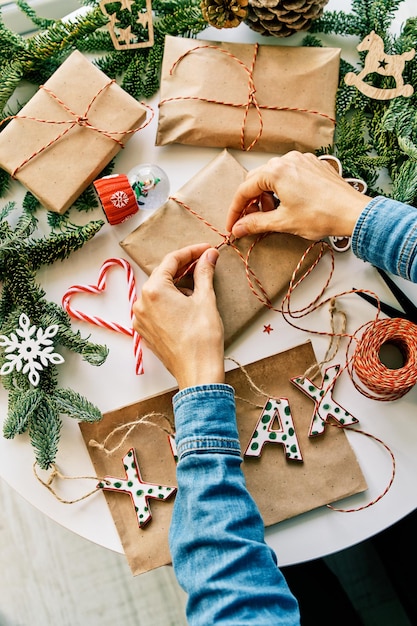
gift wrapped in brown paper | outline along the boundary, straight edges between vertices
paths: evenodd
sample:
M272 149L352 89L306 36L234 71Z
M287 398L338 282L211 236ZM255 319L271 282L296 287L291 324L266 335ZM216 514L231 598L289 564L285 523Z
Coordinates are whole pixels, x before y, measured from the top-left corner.
M43 206L49 210L59 213L65 212L125 144L135 131L143 126L148 110L90 62L79 51L74 51L0 133L0 166L11 174L36 196Z
M226 372L226 382L235 388L238 430L243 458L242 467L248 488L259 508L266 527L311 510L364 491L367 485L355 455L342 428L327 426L324 435L308 437L315 404L290 382L290 378L302 375L315 361L312 343L308 342L284 352ZM170 444L169 433L175 431L168 425L173 422L172 398L174 390L104 414L102 422L79 424L97 475L122 478L126 475L122 459L129 450L134 449L142 480L153 484L177 487L174 454L175 448ZM131 498L125 493L103 490L133 575L139 574L171 562L168 541L168 533L175 496L162 500L155 499L149 500L151 520L140 528ZM303 460L288 460L283 443L266 442L259 457L252 457L244 455L267 399L272 396L287 399Z
M340 48L281 46L214 42L166 36L161 81L161 93L156 145L173 143L263 151L282 154L294 149L305 152L332 145L335 125L335 100L339 77Z
M225 227L226 213L236 189L246 176L246 171L227 150L223 150L159 209L121 242L121 246L138 265L149 275L167 253L193 243L208 242L215 247L226 242ZM262 286L271 301L287 289L292 273L311 242L296 236L279 233L271 233L264 237L248 236L234 242L234 246L222 245L220 249L220 257L216 265L214 283L218 306L224 325L225 345L229 346L265 307L264 297L257 291L260 298L250 288ZM256 277L250 283L247 276L245 258L253 245L247 265ZM307 257L308 264L315 259L315 254L309 253ZM306 268L306 263L301 267Z

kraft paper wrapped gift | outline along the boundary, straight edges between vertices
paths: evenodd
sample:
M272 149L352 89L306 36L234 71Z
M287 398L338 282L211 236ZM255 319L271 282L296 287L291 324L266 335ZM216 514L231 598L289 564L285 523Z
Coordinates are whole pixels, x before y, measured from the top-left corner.
M310 341L282 353L245 365L246 375L240 366L226 373L226 382L235 388L238 432L243 455L251 438L268 395L288 400L303 462L287 459L283 444L266 443L259 457L244 456L242 467L248 488L259 508L266 527L311 510L364 491L367 485L355 455L343 430L329 425L324 434L316 437L308 437L310 425L314 410L314 403L290 382L290 378L303 374L309 366L316 362ZM168 424L173 421L172 400L174 390L107 413L96 423L80 423L80 428L98 477L124 478L125 472L122 460L128 450L134 448L143 481L159 485L176 487L176 466L167 431L172 432ZM127 494L104 490L105 496L133 574L139 574L172 562L167 539L175 495L163 501L149 499L151 519L144 527L139 526L131 499ZM106 448L114 448L123 441L123 445L111 453L89 444L93 440L101 444L111 432ZM249 384L247 376L264 392L265 396ZM271 429L280 429L274 422Z
M0 166L10 173L35 195L46 209L59 213L65 212L117 153L132 135L132 131L140 127L146 119L147 109L91 63L79 51L74 51L44 85L52 94L41 87L29 101L0 133ZM103 132L86 127L85 122L73 123L77 117L87 119L89 124Z
M236 189L246 176L246 170L227 150L223 150L176 193L159 209L121 242L121 246L138 265L149 275L167 253L193 243L208 242L215 247L224 241L221 234L225 232L226 213ZM279 233L270 233L267 237L247 236L235 242L242 257L231 247L225 245L220 248L220 257L216 265L214 283L218 306L224 325L225 345L229 346L239 335L265 308L265 304L251 290L245 269L245 258L250 247L254 244L249 260L249 265L271 300L284 293L288 286L292 274L305 251L311 242L296 236ZM316 258L311 251L307 258L308 264ZM199 217L189 212L180 202L192 209Z
M335 101L339 78L340 48L260 45L256 52L256 44L241 44L198 40L166 36L161 81L161 92L156 145L172 143L262 151L282 154L291 150L312 151L332 145L335 125Z

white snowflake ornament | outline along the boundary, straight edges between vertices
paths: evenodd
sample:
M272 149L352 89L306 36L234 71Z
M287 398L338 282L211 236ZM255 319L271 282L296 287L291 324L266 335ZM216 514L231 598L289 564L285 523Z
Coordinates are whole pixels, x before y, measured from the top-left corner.
M27 315L22 313L19 318L19 324L20 328L16 328L16 333L11 333L10 338L4 335L0 335L0 346L5 347L5 350L7 362L3 364L0 370L0 375L5 375L11 373L14 369L18 372L22 371L23 374L28 374L29 380L33 386L37 386L40 379L39 371L41 371L51 363L56 365L64 362L64 358L59 354L53 352L53 343L51 338L57 334L59 326L55 324L48 327L44 330L33 325L30 325L30 321Z

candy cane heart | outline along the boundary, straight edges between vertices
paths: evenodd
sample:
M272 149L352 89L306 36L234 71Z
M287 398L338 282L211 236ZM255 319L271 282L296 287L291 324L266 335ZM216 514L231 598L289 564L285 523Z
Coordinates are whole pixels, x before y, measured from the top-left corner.
M118 266L125 270L128 288L128 296L130 311L130 316L133 323L134 316L133 309L133 305L136 299L136 290L134 274L130 264L124 258L110 258L104 262L100 270L98 280L96 285L75 285L69 288L62 297L62 305L64 309L72 318L127 335L133 339L134 351L136 362L136 374L139 375L144 373L143 365L142 342L140 335L131 327L127 327L112 321L108 321L100 317L86 314L71 305L71 300L74 295L81 293L89 293L93 295L98 295L104 292L106 288L106 280L108 271L112 268Z

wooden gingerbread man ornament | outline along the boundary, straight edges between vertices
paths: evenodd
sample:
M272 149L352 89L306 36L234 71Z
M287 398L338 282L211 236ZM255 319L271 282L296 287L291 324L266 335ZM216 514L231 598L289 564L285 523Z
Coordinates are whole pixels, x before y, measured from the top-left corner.
M406 61L413 59L416 51L413 49L398 55L390 55L385 53L383 39L372 30L360 43L357 47L357 51L368 51L365 58L364 67L358 75L353 72L347 73L344 80L347 85L355 85L358 90L368 97L379 100L389 100L399 96L410 97L414 91L413 85L405 84L402 75ZM388 77L393 77L397 85L393 88L382 89L373 86L363 80L369 75L375 73Z

